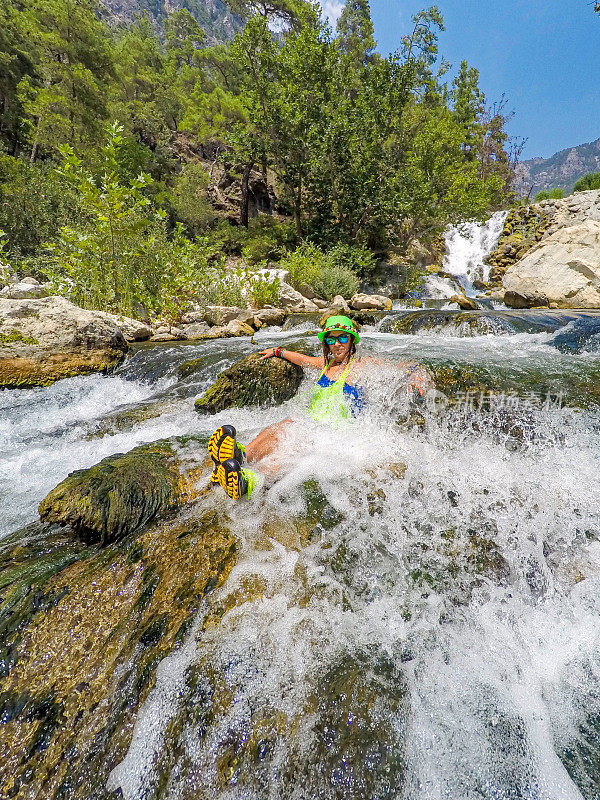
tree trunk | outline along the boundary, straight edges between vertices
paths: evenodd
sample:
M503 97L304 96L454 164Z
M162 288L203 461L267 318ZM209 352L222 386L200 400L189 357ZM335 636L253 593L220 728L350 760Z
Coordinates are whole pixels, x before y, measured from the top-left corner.
M296 231L299 240L302 240L303 235L302 228L301 210L302 194L302 189L301 180L300 178L298 185L295 198L294 209L294 216Z
M240 224L247 228L249 223L249 179L253 164L251 161L244 165L242 174L241 185L240 217Z

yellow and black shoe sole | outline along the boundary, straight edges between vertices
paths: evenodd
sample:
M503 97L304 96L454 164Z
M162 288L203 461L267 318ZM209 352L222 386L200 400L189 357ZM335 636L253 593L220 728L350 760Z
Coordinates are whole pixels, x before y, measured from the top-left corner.
M231 459L221 464L219 464L213 472L216 473L217 482L219 483L230 498L237 500L247 493L248 489L248 484L242 473L242 470L237 460Z
M230 425L224 425L217 429L210 438L208 445L208 451L214 463L218 465L230 459L234 458L236 447L236 432L234 427Z
M213 485L219 485L218 468L219 467L215 467L212 471L210 477L210 484Z

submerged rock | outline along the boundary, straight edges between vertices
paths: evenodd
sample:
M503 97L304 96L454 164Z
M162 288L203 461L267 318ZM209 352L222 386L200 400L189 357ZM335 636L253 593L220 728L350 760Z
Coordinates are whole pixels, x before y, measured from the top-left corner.
M89 469L75 471L50 492L38 507L42 522L68 525L81 540L87 542L99 542L104 545L141 529L153 519L161 516L185 502L196 498L202 491L194 485L203 469L196 461L186 462L185 451L176 440L165 440L138 447L126 454L117 454L109 457Z
M264 359L258 354L251 354L222 373L214 384L195 403L196 410L201 413L215 414L227 408L260 405L277 405L293 397L299 387L303 377L303 372L301 368L281 359L274 358Z
M20 300L0 299L0 388L23 388L48 385L62 378L99 371L106 372L118 365L124 356L128 346L121 330L115 322L107 319L100 313L79 308L62 297L49 297L36 300Z
M225 581L235 561L236 540L226 515L206 504L184 521L175 521L128 537L103 549L85 545L54 528L36 524L4 540L0 546L0 747L3 755L0 770L0 797L21 800L40 798L97 799L110 797L105 787L110 770L126 755L136 716L154 683L157 666L186 636L206 595Z
M478 304L471 298L466 297L465 295L459 294L455 294L450 297L449 300L450 303L456 303L463 310L478 310L479 308Z

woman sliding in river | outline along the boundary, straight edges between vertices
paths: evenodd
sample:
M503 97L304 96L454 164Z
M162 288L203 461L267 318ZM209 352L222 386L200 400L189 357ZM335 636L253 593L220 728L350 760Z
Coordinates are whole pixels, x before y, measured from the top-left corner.
M357 381L361 370L368 363L382 363L372 358L356 358L356 345L361 340L352 320L345 316L337 315L328 318L323 331L317 335L323 349L322 355L314 357L276 347L261 351L262 358L278 357L300 366L323 370L313 390L308 412L314 420L335 425L348 418L357 416L365 406L364 390ZM214 432L209 440L208 451L215 465L211 475L211 483L220 485L232 499L238 499L245 495L250 496L255 486L256 476L252 470L245 468L242 464L257 462L270 455L277 449L283 430L295 420L289 418L264 429L245 447L237 442L235 428L230 425L223 425ZM409 385L421 395L432 385L426 372L414 364L408 367Z

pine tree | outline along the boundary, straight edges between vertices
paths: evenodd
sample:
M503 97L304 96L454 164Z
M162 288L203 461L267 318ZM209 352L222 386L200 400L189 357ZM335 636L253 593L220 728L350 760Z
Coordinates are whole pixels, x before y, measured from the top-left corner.
M341 51L348 55L355 64L364 64L373 56L376 44L373 34L373 27L368 0L347 0L337 23L337 29L338 35L337 40Z
M19 95L30 127L31 161L35 161L39 152L50 153L56 152L59 146L66 143L79 146L95 142L101 134L106 115L105 97L107 80L112 76L112 62L106 26L96 16L95 0L38 0L31 8L31 20L33 28L30 34L37 55L35 76L27 75L19 82Z

